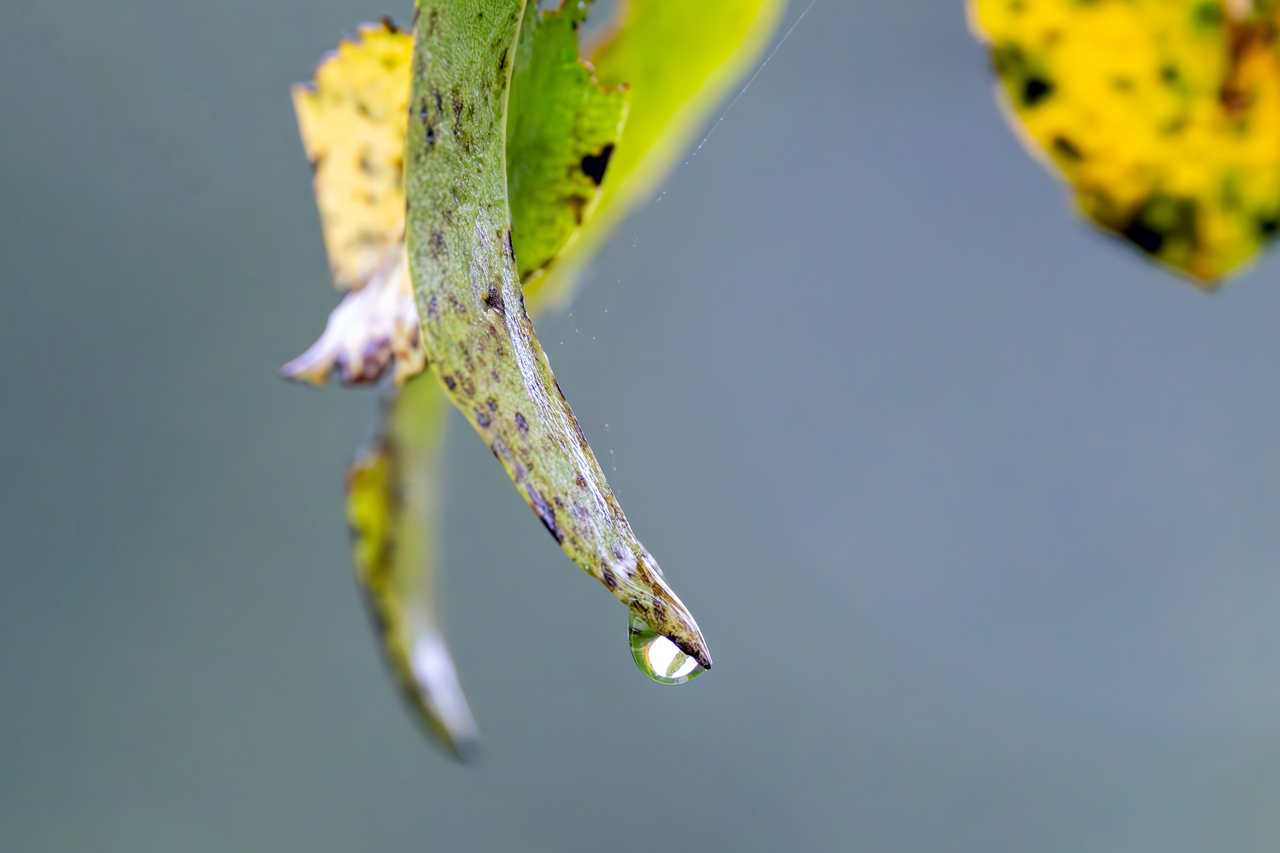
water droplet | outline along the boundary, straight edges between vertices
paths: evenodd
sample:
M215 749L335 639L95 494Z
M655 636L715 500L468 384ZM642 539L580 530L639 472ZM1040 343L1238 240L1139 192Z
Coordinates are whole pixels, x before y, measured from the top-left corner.
M628 630L631 653L638 667L652 680L665 684L679 684L689 681L705 671L695 659L685 654L667 637L657 633L647 622L631 612Z

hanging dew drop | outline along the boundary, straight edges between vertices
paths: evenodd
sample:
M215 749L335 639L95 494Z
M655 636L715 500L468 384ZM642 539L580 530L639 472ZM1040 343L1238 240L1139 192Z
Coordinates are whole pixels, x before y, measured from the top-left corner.
M705 671L695 659L685 654L667 637L657 633L649 624L635 614L631 612L628 626L629 644L633 658L642 672L654 681L665 684L679 684L689 681Z

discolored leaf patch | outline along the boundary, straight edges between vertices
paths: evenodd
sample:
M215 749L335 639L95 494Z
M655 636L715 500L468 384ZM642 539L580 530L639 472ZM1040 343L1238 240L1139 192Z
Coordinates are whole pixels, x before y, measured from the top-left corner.
M337 287L358 290L377 272L392 262L403 237L405 201L403 171L412 37L387 22L361 26L354 37L344 41L319 63L312 83L294 86L293 98L304 147L314 169L314 183L327 252Z

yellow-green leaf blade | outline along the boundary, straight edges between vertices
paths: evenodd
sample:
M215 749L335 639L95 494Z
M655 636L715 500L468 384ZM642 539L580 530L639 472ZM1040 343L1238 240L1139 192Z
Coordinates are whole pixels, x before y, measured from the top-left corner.
M579 61L577 26L585 16L585 8L571 3L564 11L539 13L536 4L527 6L516 55L507 118L507 172L513 230L513 244L522 280L551 262L589 213L623 123L626 105L624 89L605 90L596 83L589 68Z
M408 382L402 389L387 392L379 432L358 454L348 471L346 505L357 580L379 634L384 654L405 695L438 740L455 756L465 761L478 745L478 734L441 631L437 610L436 575L439 559L443 451L448 403L433 375L424 374Z
M526 295L533 308L562 305L570 296L579 271L624 217L654 191L695 139L708 116L759 57L780 20L786 0L720 0L716 2L681 0L630 0L610 37L589 56L603 87L627 86L628 109L620 140L613 151L592 216L575 231L545 275L532 277L526 284Z

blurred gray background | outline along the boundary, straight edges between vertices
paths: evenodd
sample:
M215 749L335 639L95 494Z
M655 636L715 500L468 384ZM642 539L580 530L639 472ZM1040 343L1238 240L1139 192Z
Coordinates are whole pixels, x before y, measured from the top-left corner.
M458 767L432 749L391 690L353 585L340 499L344 465L372 422L372 393L290 386L275 371L315 339L335 301L288 91L345 30L388 11L407 21L409 3L383 8L355 0L183 3L156 0L6 0L0 7L0 843L4 851L1118 851L1264 851L1280 846L1280 292L1274 255L1214 297L1203 296L1072 218L1061 187L1022 151L995 108L986 60L956 0L819 0L707 143L615 237L569 313L539 326L560 380L637 530L700 621L716 658L712 674L679 689L647 682L627 655L624 609L565 559L460 418L450 439L445 592L449 636L487 747L476 767Z

